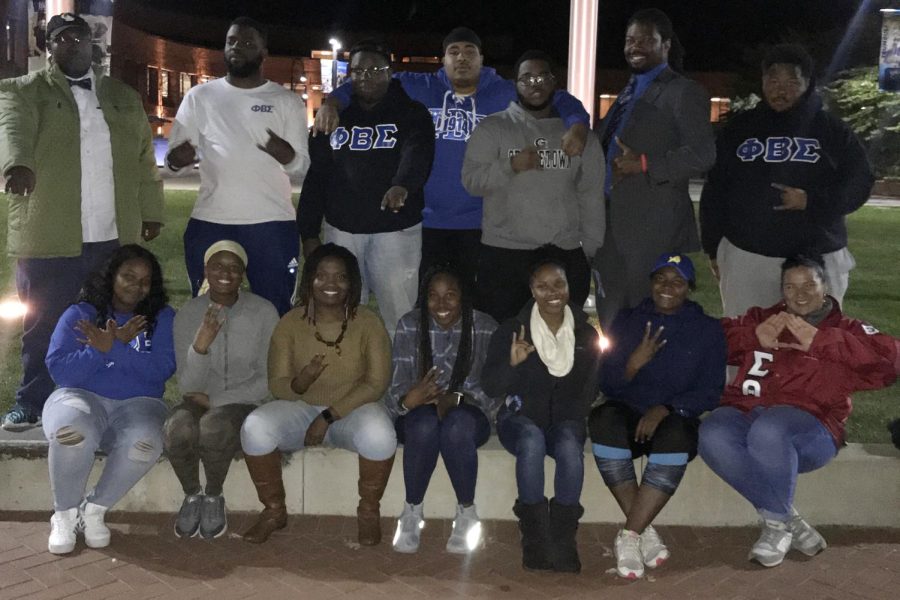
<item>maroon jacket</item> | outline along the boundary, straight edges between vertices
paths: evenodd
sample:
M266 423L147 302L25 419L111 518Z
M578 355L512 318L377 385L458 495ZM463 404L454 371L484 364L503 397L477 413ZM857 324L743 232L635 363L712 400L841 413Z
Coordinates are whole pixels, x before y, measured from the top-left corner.
M834 307L820 324L808 352L792 349L767 350L761 346L755 334L756 327L770 316L786 310L784 302L766 309L754 307L741 317L722 319L728 345L728 364L740 367L736 379L726 387L721 404L748 411L757 406L789 405L798 407L814 415L829 431L839 447L843 442L845 425L852 408L850 394L855 391L881 388L890 385L897 377L899 341L861 321L844 317L837 302L833 301ZM798 342L787 328L779 336L780 342Z

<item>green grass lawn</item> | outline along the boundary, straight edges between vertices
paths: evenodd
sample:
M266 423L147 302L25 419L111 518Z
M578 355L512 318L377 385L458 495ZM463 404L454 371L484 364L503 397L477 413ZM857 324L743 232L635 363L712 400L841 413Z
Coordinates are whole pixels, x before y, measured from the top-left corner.
M900 337L900 270L897 263L900 228L900 208L871 208L865 207L849 218L850 246L859 266L852 272L849 292L845 300L845 310L849 315L869 321L887 333ZM167 223L160 238L146 245L160 257L173 307L178 308L189 296L189 287L184 265L181 239L196 192L171 191L166 193L167 209ZM848 440L858 442L889 442L889 436L885 428L888 421L900 415L899 391L896 386L885 390L857 394L854 399L854 409L848 428ZM0 321L0 355L3 359L0 375L0 407L4 412L11 403L20 374L18 357L20 324ZM697 254L694 258L698 268L698 288L693 297L703 305L710 314L720 316L721 308L717 288L708 269L705 257ZM0 298L15 294L13 262L4 254L0 260ZM5 210L0 215L0 246L5 247L7 214ZM171 402L176 398L175 386L170 379L166 396Z

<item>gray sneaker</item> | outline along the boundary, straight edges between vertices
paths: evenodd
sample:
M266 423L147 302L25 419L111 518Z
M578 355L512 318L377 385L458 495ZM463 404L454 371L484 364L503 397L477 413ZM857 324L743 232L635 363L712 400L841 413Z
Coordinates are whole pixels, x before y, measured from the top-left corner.
M788 523L769 519L762 519L762 528L761 535L750 551L748 559L756 561L766 567L773 567L781 564L792 543L792 534Z
M827 543L822 535L799 515L796 510L792 507L792 517L789 523L789 527L792 534L792 542L791 547L799 551L808 556L814 556L821 551L827 548Z
M222 495L207 495L203 497L201 505L200 528L200 535L205 539L212 539L223 535L227 530L227 518L226 514L225 501Z
M185 496L183 503L177 517L174 528L176 536L182 538L189 538L195 536L198 532L200 526L201 516L201 506L204 496L201 494L190 494Z

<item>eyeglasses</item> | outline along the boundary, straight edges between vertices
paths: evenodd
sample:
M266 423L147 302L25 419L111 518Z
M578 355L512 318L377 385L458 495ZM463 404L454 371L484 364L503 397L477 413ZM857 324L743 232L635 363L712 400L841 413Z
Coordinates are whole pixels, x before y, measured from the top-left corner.
M544 85L545 83L552 84L555 82L555 77L551 74L542 74L538 75L524 75L517 80L519 83L527 87L536 87Z
M375 77L383 73L386 73L390 68L390 66L384 66L380 67L362 68L357 67L349 69L350 73L352 77L361 78Z

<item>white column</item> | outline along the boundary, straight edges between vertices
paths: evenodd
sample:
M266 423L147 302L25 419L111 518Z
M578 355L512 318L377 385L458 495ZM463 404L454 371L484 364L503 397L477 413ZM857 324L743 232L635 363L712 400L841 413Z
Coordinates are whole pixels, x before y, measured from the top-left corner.
M48 22L52 16L68 12L75 12L75 0L46 0L46 17Z
M593 121L596 108L595 86L596 82L596 64L599 0L570 0L570 23L568 65L568 91L581 101Z

